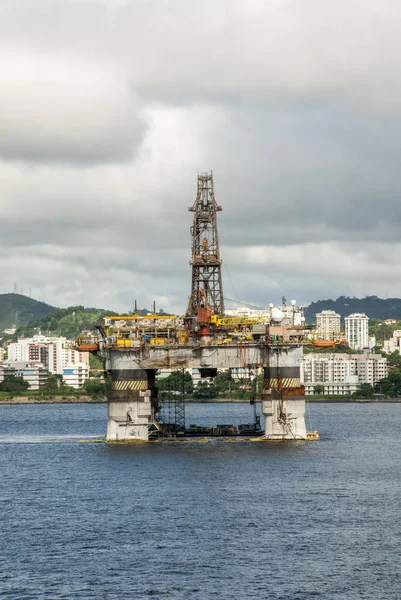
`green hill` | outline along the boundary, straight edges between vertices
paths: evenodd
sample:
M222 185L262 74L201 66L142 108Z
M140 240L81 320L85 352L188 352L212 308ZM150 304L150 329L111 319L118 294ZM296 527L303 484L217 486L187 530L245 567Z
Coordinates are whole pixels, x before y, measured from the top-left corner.
M7 294L0 294L0 332L13 326L20 327L25 325L31 321L42 317L56 310L56 308L45 303L41 302L20 294L12 293Z
M83 330L94 330L95 326L103 323L104 316L118 314L112 311L94 308L86 308L82 306L74 306L64 309L56 309L52 312L38 319L33 320L28 324L18 329L16 335L29 337L39 332L55 336L64 336L68 338L74 338Z
M17 327L17 331L13 339L24 336L29 337L39 332L56 336L60 335L69 338L74 338L83 330L94 330L95 326L103 323L103 316L119 314L113 311L95 308L86 308L80 305L62 309L54 307L19 294L12 293L0 295L0 331L10 328L13 324ZM148 314L148 309L139 309L139 314ZM161 310L159 314L166 314ZM10 335L5 338L10 339Z
M347 316L353 313L365 313L369 318L382 320L387 319L392 319L401 320L401 298L394 298L382 299L375 296L371 296L364 298L353 298L342 296L335 300L328 299L311 303L305 310L306 323L311 324L315 323L316 318L316 314L324 310L333 310L340 314L343 320Z

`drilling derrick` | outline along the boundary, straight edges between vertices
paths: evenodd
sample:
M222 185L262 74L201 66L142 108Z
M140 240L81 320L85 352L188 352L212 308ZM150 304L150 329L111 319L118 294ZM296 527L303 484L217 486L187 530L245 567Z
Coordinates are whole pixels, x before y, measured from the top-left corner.
M196 325L206 324L212 314L224 315L224 306L221 267L222 262L220 257L216 213L223 209L217 204L214 195L213 176L211 172L198 175L197 197L193 205L188 211L194 212L194 222L191 228L192 246L192 258L190 262L192 266L192 284L187 313L187 317L190 322L190 328L194 329Z

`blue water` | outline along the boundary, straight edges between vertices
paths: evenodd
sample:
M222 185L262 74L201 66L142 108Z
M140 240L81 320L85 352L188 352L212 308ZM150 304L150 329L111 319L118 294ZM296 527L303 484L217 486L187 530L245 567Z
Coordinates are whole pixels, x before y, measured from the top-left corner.
M401 596L400 556L401 536L400 483L401 473L400 426L401 404L312 404L309 409L313 427L320 430L321 442L277 444L233 443L219 441L207 443L111 445L78 441L105 434L106 405L83 405L0 406L0 598L9 600L64 599L165 599L208 600L216 599L333 600L373 599L399 600ZM247 405L189 405L186 421L205 424L249 422L252 417Z

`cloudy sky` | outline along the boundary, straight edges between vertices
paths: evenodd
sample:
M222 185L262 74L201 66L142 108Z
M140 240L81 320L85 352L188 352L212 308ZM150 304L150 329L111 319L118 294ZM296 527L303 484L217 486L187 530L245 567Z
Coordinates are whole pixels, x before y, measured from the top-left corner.
M2 0L0 7L0 294L17 290L58 306L82 304L124 311L132 309L133 298L148 308L154 298L157 307L184 312L190 288L190 214L187 209L195 199L197 173L213 169L216 197L223 208L219 222L225 296L263 307L284 295L302 302L343 295L401 296L401 7L399 0L134 0L127 1L35 0Z

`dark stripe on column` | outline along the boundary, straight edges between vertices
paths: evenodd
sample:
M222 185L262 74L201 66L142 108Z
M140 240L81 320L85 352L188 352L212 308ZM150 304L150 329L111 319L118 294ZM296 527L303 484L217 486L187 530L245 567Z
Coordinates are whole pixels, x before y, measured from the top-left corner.
M148 375L147 370L141 369L111 369L111 377L112 381L133 381L142 380L140 381L148 380Z
M300 378L300 366L290 367L282 367L268 366L264 368L264 379L281 379Z

